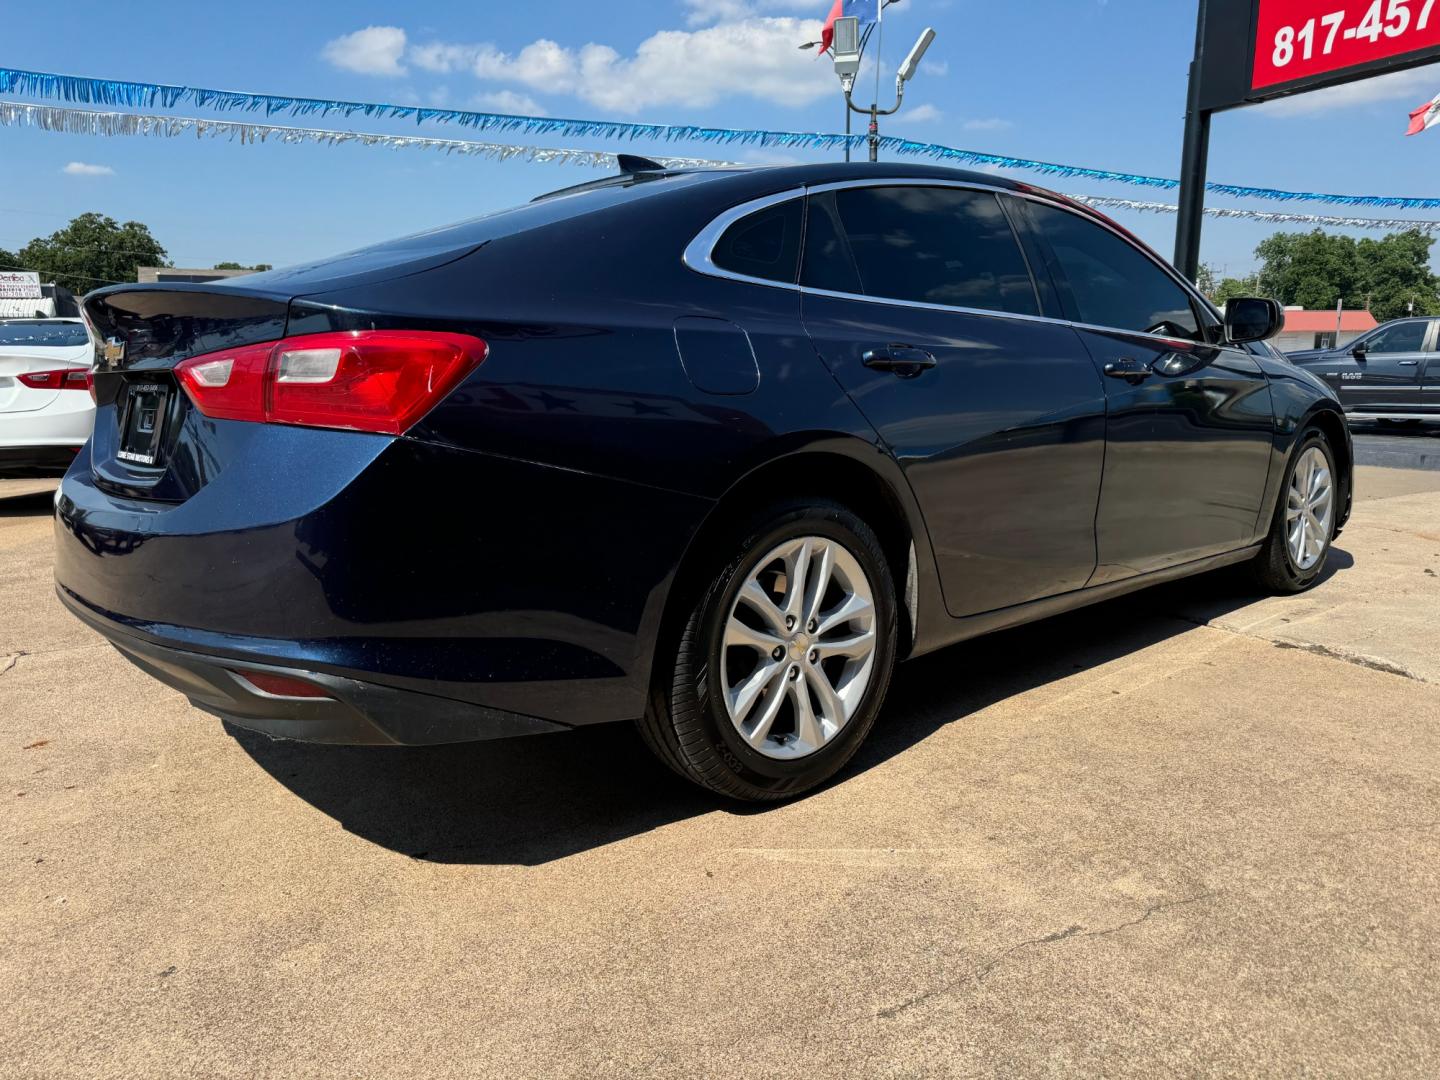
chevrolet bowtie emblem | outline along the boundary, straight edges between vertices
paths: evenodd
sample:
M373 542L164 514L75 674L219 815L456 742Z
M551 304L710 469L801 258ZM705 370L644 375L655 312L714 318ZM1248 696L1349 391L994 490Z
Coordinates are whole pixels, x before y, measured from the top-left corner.
M125 352L125 342L119 338L111 337L106 340L100 350L102 359L108 364L116 364L123 360Z

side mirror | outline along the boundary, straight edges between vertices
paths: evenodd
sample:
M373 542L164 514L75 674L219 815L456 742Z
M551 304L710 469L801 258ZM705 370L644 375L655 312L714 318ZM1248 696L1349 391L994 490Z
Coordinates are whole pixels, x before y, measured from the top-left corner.
M1224 328L1226 344L1237 345L1266 340L1273 337L1280 332L1284 324L1284 310L1277 301L1258 298L1238 298L1229 300L1226 306Z
M1368 355L1368 351L1366 345L1362 343L1356 345L1352 348L1351 353L1355 360L1362 363L1366 361Z

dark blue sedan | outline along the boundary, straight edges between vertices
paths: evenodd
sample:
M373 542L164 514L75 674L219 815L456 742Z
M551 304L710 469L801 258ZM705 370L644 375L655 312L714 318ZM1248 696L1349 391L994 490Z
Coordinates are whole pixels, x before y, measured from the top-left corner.
M57 584L62 601L138 665L217 716L276 737L336 743L433 744L634 720L659 757L679 773L729 797L770 800L810 789L842 768L875 724L897 660L1166 580L1243 562L1265 590L1300 591L1316 581L1351 502L1351 443L1335 393L1262 343L1279 328L1272 301L1232 300L1224 319L1160 258L1111 221L1061 196L983 175L895 164L669 171L631 160L627 172L488 216L311 264L206 285L115 285L83 303L97 343L95 432L57 494Z

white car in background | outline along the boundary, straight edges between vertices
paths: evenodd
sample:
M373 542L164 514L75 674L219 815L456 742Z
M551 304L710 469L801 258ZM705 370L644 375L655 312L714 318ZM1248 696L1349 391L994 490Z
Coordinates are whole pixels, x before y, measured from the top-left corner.
M90 392L93 352L88 330L82 320L66 318L20 319L0 318L0 475L62 475L92 432L96 406Z

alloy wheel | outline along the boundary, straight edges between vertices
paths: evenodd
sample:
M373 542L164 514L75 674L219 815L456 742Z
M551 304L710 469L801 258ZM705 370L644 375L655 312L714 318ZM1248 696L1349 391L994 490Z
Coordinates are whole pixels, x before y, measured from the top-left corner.
M1312 446L1301 455L1292 472L1287 498L1286 522L1288 550L1295 565L1301 571L1309 571L1322 559L1330 538L1334 511L1334 484L1329 462L1320 447Z
M825 537L809 536L786 541L762 557L748 572L725 621L721 649L721 682L726 711L741 739L756 752L773 759L791 760L811 755L832 741L853 717L863 700L873 672L877 644L875 604L871 584L857 559L841 544Z

